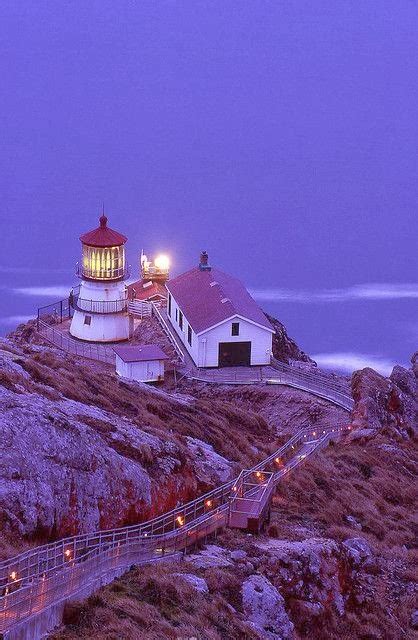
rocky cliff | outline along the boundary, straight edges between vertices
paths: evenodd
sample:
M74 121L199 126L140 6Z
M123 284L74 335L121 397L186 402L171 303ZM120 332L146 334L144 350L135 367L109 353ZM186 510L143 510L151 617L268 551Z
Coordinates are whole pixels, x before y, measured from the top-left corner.
M386 378L370 368L357 371L352 375L352 392L355 403L352 419L352 423L356 430L355 437L370 436L379 431L398 438L413 437L418 428L418 352L412 356L412 366L409 370L400 366L395 366L390 376Z
M313 360L308 355L302 351L293 339L288 336L285 326L277 319L267 314L265 314L275 330L273 337L273 356L278 360L287 364L292 360L311 363L311 364L315 364Z
M3 339L0 346L0 523L3 535L16 542L23 538L44 540L99 528L107 528L143 520L226 480L240 468L252 462L269 450L272 432L262 417L224 402L203 400L120 380L108 366L81 361L39 344L21 346L14 341Z

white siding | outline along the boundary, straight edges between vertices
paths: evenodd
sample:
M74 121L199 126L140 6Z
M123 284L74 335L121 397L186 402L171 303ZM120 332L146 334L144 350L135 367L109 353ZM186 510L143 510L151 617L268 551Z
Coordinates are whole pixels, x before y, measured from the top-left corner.
M206 367L218 367L219 342L251 342L251 365L260 365L269 364L272 347L272 334L269 330L256 325L238 316L234 317L211 329L198 335L192 331L192 345L190 346L187 339L187 329L188 325L187 318L183 315L183 331L179 325L179 316L180 308L171 294L171 300L171 324L197 366ZM232 336L232 322L239 322L240 331L238 336ZM167 315L168 313L168 301L167 303Z
M118 375L130 379L142 382L150 382L164 379L164 360L157 360L125 363L120 357L116 355L116 371Z
M224 342L251 342L251 365L260 365L269 364L270 360L272 345L272 333L266 329L255 325L237 316L221 324L198 336L199 342L199 359L198 366L211 367L218 366L219 343ZM233 322L239 322L239 336L234 336L231 335Z
M191 346L188 341L188 331L189 323L183 313L183 329L180 329L179 320L179 316L180 308L171 293L171 298L171 317L168 311L168 299L167 302L167 314L175 331L180 338L194 362L197 364L198 356L198 337L191 328L192 333ZM177 321L176 318L176 310L177 312Z

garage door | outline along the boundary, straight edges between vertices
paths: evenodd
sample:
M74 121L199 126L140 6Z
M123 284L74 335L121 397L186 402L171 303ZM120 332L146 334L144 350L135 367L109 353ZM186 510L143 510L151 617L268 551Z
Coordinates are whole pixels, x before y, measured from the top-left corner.
M242 366L250 366L251 358L251 342L225 342L223 343L219 343L219 357L218 359L219 367Z

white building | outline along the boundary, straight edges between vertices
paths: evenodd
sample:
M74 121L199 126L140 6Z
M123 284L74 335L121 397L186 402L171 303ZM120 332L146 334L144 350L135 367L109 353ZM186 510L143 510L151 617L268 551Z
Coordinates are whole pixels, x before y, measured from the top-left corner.
M142 382L156 382L164 380L165 361L169 358L158 345L119 345L113 348L116 355L116 371L119 376Z
M272 337L274 330L265 315L239 280L215 268L209 267L207 253L202 252L199 266L165 283L168 290L167 311L170 322L196 365L202 367L248 366L269 364L272 352Z
M128 274L125 258L125 249L126 237L108 227L106 216L101 215L99 227L81 236L82 250L82 263L77 265L77 274L81 279L81 284L78 290L72 292L70 298L74 311L70 329L71 335L82 340L96 342L113 342L127 340L132 330L132 322L128 316L127 301L127 289L124 281Z

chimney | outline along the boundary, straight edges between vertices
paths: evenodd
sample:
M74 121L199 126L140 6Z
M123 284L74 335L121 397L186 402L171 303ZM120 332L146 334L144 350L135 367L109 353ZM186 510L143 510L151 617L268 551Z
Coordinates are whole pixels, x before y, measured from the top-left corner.
M209 271L212 269L211 268L208 264L208 254L206 251L202 251L200 255L200 259L199 268L202 271Z

